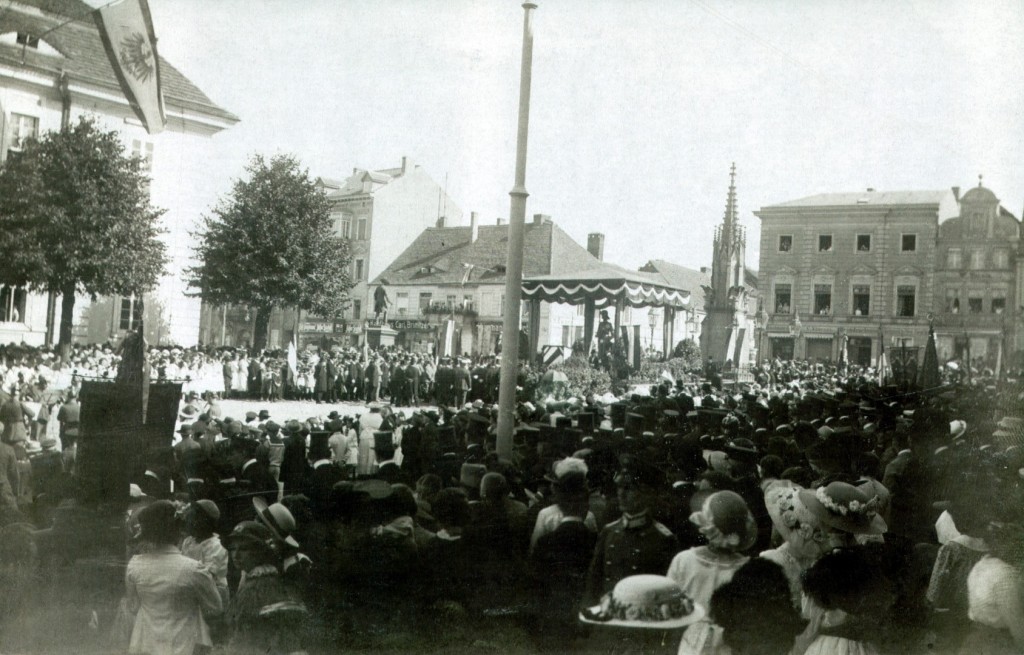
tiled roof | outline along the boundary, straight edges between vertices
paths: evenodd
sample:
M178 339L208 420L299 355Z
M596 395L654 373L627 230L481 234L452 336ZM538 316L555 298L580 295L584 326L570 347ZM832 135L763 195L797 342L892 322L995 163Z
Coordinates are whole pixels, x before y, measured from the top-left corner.
M344 185L344 181L320 176L316 178L316 181L324 187L328 189L340 189Z
M89 12L91 8L79 0L16 0L0 14L0 32L21 31L36 34L43 33L71 17L80 17L46 35L43 39L62 54L62 58L30 50L24 51L24 66L54 73L64 69L73 80L78 80L116 90L120 88L105 51L96 26ZM196 86L162 57L160 57L161 81L166 104L201 112L231 122L238 122L238 117L217 105ZM19 66L23 65L22 48L0 44L0 61ZM43 10L42 16L19 12L19 5L31 5Z
M939 191L894 191L886 192L874 191L870 192L866 191L847 193L829 193L819 194L768 206L762 209L798 207L820 207L858 205L877 206L904 205L926 205L939 204L951 193L950 189Z
M358 169L341 183L338 190L328 194L328 199L345 197L364 193L363 188L363 179L368 176L371 181L380 184L387 184L402 172L399 167L398 169L368 170Z
M469 274L467 283L484 283L495 284L504 282L509 225L479 225L478 241L470 243L471 227L428 228L418 236L411 245L370 284L416 284L429 285L461 283L468 270ZM525 225L523 276L565 272L593 267L599 261L553 223L529 223Z
M706 273L661 260L652 260L639 269L640 271L660 274L673 287L690 290L691 306L697 309L704 309L704 286L710 286L711 282L710 268Z

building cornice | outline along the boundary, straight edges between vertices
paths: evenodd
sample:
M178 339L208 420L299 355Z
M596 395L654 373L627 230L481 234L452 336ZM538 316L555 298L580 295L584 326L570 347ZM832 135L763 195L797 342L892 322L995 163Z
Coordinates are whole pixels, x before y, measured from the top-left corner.
M205 133L214 133L233 126L238 120L229 120L221 116L211 113L198 104L173 98L169 99L165 96L165 108L169 126L182 125ZM76 105L75 98L89 100L105 104L121 113L133 115L131 107L121 90L83 76L77 75L69 80L68 89L72 96L72 106ZM14 66L0 61L0 80L9 79L31 87L40 95L59 101L58 81L60 73L27 66Z

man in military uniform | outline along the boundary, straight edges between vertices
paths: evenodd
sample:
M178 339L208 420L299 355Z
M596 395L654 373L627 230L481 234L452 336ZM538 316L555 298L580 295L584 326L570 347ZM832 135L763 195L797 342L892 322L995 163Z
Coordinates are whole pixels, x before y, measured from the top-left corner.
M406 389L406 393L408 404L414 406L418 406L420 401L420 392L422 369L419 365L417 357L413 356L408 362L405 371Z
M657 490L664 484L664 475L655 467L634 458L624 458L620 470L615 477L619 505L623 516L606 526L600 534L589 569L584 606L597 605L604 594L611 591L619 580L632 575L645 574L665 575L671 561L679 549L677 539L667 527L653 519L650 512Z
M365 402L375 402L378 400L381 382L381 369L377 358L371 357L364 371L363 381L365 386Z

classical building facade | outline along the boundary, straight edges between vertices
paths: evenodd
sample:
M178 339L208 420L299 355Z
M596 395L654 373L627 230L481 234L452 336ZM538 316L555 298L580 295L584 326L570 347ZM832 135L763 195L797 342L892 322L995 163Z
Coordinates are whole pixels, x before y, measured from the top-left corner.
M355 168L350 176L341 181L318 177L317 183L331 204L331 216L337 233L350 241L351 262L349 272L356 285L350 290L350 306L338 317L317 317L287 307L274 311L268 329L268 349L285 348L297 330L299 345L357 345L363 342L367 318L372 316L372 295L368 282L377 276L427 228L459 226L462 222L463 212L439 184L430 177L423 168L403 156L398 167L375 170ZM248 346L252 341L254 314L244 308L204 307L202 342L213 345Z
M505 304L505 272L509 226L501 218L497 224L481 225L473 212L469 227L439 227L426 229L370 283L371 288L384 287L391 302L387 317L388 325L398 331L396 344L415 351L434 352L438 342L445 338L448 322L452 322L450 352L489 355L499 350ZM593 267L598 261L597 257L577 243L547 216L538 214L525 225L523 276L579 271ZM539 345L569 346L583 335L583 307L541 303ZM603 235L592 235L588 243L599 252L603 245ZM523 313L527 312L528 303L523 303ZM528 317L523 316L523 324L528 325Z
M935 269L936 291L932 307L935 318L936 344L940 361L970 357L978 366L995 368L1001 357L1022 349L1021 309L1024 305L1021 275L1024 264L1020 221L1002 206L994 193L983 186L979 185L970 189L961 197L959 215L939 224Z
M0 11L0 162L17 155L27 142L48 131L61 129L62 122L74 123L82 115L94 116L105 129L119 132L127 152L144 158L150 177L151 204L166 210L161 220L170 259L167 272L153 292L145 295L145 325L149 342L194 345L199 337L200 302L185 296L185 284L179 275L191 257L191 231L215 195L209 173L202 163L214 159L214 135L238 122L239 118L214 103L185 76L161 58L160 71L168 121L164 132L152 136L145 131L127 102L110 65L88 5L78 0L11 0ZM99 342L118 339L142 317L135 298L107 297L93 301L84 296L76 301L75 340ZM5 286L0 287L0 343L21 342L43 345L47 334L47 296ZM53 324L60 324L60 308L57 301Z
M884 345L894 358L917 358L927 340L929 319L938 291L936 281L937 239L941 222L958 215L957 200L952 190L879 192L870 189L860 193L827 193L767 206L754 213L762 222L760 246L760 280L767 319L764 332L766 356L771 357L836 361L845 335L851 362L864 365L875 363Z

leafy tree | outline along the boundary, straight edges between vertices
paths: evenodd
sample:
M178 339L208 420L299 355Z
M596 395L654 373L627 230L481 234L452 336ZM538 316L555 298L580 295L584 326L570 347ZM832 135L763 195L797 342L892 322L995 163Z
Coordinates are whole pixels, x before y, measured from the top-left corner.
M337 316L348 302L348 292L354 284L347 273L350 259L348 241L335 234L326 197L293 156L277 155L268 160L257 154L245 169L249 178L236 180L231 193L212 210L212 216L204 216L202 226L196 236L195 257L199 264L186 270L187 282L204 301L216 304L230 303L248 305L256 311L254 348L265 348L270 315L275 306L296 306L321 316Z
M99 295L142 293L154 287L168 262L158 220L164 212L151 206L147 180L139 158L126 156L118 133L102 130L93 118L81 117L77 123L32 141L18 157L10 157L0 172L0 281L13 285L25 285L32 290L62 294L59 346L65 360L70 349L76 293Z

